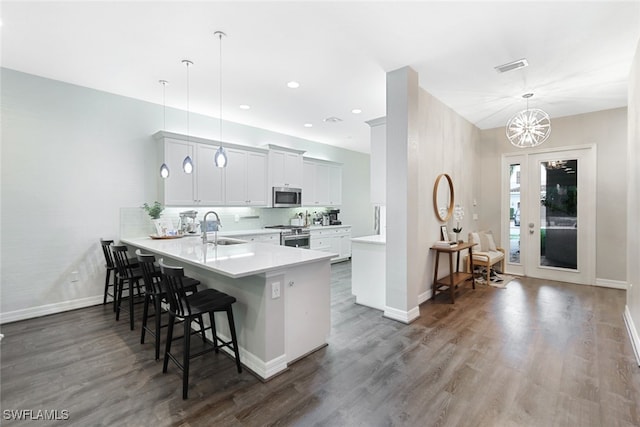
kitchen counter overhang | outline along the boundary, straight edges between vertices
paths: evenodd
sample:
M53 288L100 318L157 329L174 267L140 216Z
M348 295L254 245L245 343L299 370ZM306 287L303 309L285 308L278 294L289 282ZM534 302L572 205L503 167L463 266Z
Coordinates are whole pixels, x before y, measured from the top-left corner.
M188 236L183 238L173 239L127 238L120 240L124 243L153 253L160 256L164 255L206 270L232 278L238 278L275 271L294 266L331 259L333 255L325 252L259 243L245 243L226 245L203 244L200 238Z

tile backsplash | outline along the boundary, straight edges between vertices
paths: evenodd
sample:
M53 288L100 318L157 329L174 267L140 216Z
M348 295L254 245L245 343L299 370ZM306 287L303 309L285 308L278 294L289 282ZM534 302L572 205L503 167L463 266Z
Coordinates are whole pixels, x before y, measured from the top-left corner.
M328 209L323 207L301 208L273 208L251 207L186 207L182 208L166 207L162 213L161 218L171 220L176 228L179 222L179 213L184 211L191 210L197 211L197 219L201 221L206 213L211 210L215 211L219 216L221 221L221 231L232 231L260 229L268 225L275 225L288 224L298 213L309 214L324 212ZM155 229L148 214L141 207L128 207L120 209L120 238L142 237L154 233Z

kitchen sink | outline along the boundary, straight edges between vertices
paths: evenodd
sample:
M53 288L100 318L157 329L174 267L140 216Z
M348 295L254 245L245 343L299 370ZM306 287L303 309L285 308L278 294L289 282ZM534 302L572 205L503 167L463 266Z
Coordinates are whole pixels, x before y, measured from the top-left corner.
M217 241L217 245L230 245L243 244L248 242L242 240L236 239L228 239L224 238L222 239L218 239Z

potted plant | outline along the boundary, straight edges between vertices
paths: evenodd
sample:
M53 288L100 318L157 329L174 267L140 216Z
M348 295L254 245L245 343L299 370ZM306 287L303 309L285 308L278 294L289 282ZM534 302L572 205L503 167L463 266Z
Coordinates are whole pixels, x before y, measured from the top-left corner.
M164 207L157 201L155 201L151 207L148 203L144 202L143 208L153 220L158 219L159 219L161 214L164 209Z

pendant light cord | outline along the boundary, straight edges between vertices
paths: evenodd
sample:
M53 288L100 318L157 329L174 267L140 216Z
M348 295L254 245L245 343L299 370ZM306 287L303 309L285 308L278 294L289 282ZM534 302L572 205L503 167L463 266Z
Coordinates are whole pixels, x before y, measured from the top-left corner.
M219 77L219 114L220 118L219 131L219 136L220 146L222 146L222 137L223 115L223 108L222 91L223 79L222 72L223 68L222 61L222 41L223 33L221 32L218 34L219 38L219 62L220 66Z

